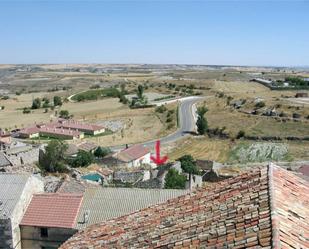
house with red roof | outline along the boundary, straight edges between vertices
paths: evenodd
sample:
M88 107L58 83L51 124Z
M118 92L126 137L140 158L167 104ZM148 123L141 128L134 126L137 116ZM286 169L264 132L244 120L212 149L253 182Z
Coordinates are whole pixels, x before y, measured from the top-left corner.
M81 206L83 197L83 194L67 193L42 193L42 194L34 194L20 223L21 241L22 248L28 249L57 248L67 239L77 232L76 225L79 210Z
M41 136L62 139L80 139L84 138L84 134L93 135L97 135L101 134L105 132L105 128L102 126L91 124L87 124L73 120L59 119L49 123L37 124L24 128L19 131L19 137L24 138L35 138Z
M125 166L129 168L139 167L145 164L149 165L150 164L151 164L150 154L150 150L144 146L140 144L136 144L138 145L134 145L114 154L113 157L116 161L118 166L122 166L121 165Z
M94 249L111 248L229 248L237 249L246 248L302 249L309 248L309 182L301 178L297 175L278 166L271 164L267 167L257 168L209 186L198 188L194 191L169 200L163 203L151 206L121 217L108 220L102 223L90 226L76 234L63 244L59 249L79 249L90 248Z

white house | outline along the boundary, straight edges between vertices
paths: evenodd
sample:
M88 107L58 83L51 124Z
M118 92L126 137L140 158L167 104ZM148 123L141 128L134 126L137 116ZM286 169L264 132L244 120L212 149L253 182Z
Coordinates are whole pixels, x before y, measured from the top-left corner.
M139 167L143 165L144 164L151 164L150 154L150 150L142 145L134 145L121 151L113 155L113 156L117 161L117 163L121 164L125 164L128 168L135 167Z

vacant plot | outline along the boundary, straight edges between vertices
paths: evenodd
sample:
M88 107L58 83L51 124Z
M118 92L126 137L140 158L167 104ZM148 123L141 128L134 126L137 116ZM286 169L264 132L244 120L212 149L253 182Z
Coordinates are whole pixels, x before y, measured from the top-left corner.
M179 142L175 147L175 149L171 151L168 155L170 160L174 160L182 156L187 154L191 154L195 159L203 159L214 160L220 162L226 162L228 158L229 152L234 144L228 140L211 140L207 138L191 138L184 141Z
M202 159L213 160L224 163L235 163L239 157L235 157L235 153L239 152L239 148L251 148L252 144L259 145L265 150L263 151L253 150L249 152L257 156L257 160L251 160L257 162L261 161L278 160L284 161L299 160L309 160L309 142L293 142L269 143L275 146L263 146L262 145L267 143L248 141L242 141L240 140L233 142L229 140L223 140L204 138L190 138L183 141L178 142L174 148L169 150L168 156L170 160L175 160L180 157L187 154L191 154L195 159ZM263 160L259 157L262 152L266 155ZM280 149L282 148L286 148L287 152L285 151L281 152ZM274 155L276 151L278 155Z

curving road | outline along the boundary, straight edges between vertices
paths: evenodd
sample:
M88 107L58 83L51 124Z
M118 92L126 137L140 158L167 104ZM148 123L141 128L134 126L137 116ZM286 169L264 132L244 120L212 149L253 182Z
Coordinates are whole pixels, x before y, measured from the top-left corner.
M153 148L155 144L158 139L160 140L161 144L166 144L174 142L186 136L189 136L191 133L196 132L196 124L195 126L196 121L195 104L199 101L203 99L204 99L204 97L200 97L192 96L194 97L189 97L178 100L180 102L179 111L179 129L175 132L165 137L141 143L145 146ZM119 150L125 148L125 144L120 146L116 146L111 148L113 150Z

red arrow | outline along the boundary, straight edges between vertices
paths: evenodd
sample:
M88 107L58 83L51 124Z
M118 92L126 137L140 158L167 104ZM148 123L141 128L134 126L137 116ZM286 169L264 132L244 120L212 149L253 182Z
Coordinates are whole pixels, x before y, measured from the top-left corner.
M151 155L151 159L156 165L157 163L157 166L164 164L167 160L168 159L167 156L165 156L161 158L160 153L160 141L158 141L160 140L156 141L155 152L156 150L156 157L152 156Z

